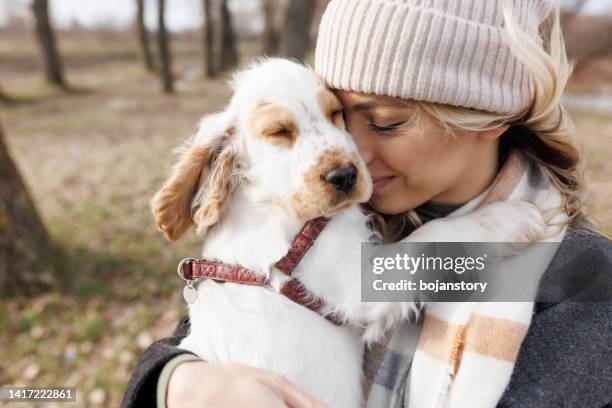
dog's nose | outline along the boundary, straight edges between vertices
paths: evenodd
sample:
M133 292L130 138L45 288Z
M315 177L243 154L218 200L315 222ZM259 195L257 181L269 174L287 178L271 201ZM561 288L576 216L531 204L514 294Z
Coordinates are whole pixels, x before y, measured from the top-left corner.
M357 168L352 163L348 166L334 169L329 172L325 175L325 180L329 183L333 185L335 189L341 192L347 192L356 184L357 178Z

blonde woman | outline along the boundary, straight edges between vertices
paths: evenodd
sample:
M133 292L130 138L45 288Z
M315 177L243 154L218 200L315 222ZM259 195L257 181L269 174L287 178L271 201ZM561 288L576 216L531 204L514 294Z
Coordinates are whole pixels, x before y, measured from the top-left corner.
M365 386L368 407L602 407L612 403L612 307L608 292L598 292L600 303L576 301L594 299L594 289L609 288L612 275L612 242L593 231L586 218L580 153L571 136L571 120L559 102L570 73L560 30L558 6L547 0L332 0L323 16L316 51L315 70L343 102L346 127L354 137L374 179L375 192L368 207L380 214L388 242L400 240L421 224L435 218L467 213L486 203L517 198L537 202L548 216L549 232L543 240L560 243L533 273L541 274L536 294L528 301L498 304L428 304L417 321L409 321L387 336L386 342L366 351ZM125 395L123 406L216 407L307 407L324 406L274 374L243 366L205 363L175 347L189 327L184 320L173 337L154 344L142 355ZM537 299L554 299L545 303Z

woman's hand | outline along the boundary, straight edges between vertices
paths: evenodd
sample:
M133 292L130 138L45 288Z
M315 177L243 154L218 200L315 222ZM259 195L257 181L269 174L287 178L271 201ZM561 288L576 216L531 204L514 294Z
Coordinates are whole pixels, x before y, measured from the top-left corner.
M283 376L263 370L240 364L228 364L210 363L202 361L190 361L178 365L172 373L168 384L167 395L167 408L188 408L192 407L205 408L209 407L240 408L246 407L255 408L325 408L325 405L300 391Z

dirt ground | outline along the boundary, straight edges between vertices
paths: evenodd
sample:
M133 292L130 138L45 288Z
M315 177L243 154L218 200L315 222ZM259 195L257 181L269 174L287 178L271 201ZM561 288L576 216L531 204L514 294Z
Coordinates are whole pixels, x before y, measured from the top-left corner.
M46 386L75 385L78 389L79 406L118 406L128 377L140 352L153 341L170 333L185 310L174 270L177 261L182 257L199 253L195 233L178 243L167 243L155 229L148 208L149 200L166 175L173 160L172 150L194 131L199 117L223 106L230 95L223 79L205 80L201 78L200 44L197 39L173 42L177 78L177 95L162 96L158 79L143 71L135 46L124 37L107 36L60 39L66 62L67 78L74 91L67 93L43 85L35 44L28 35L6 36L0 37L0 70L3 90L14 98L13 102L0 104L0 115L12 154L24 176L52 238L64 250L68 268L62 289L44 295L0 302L0 383ZM604 232L612 233L612 117L584 112L572 112L576 122L577 136L583 146L592 201L592 214ZM244 46L243 52L247 55L257 44Z

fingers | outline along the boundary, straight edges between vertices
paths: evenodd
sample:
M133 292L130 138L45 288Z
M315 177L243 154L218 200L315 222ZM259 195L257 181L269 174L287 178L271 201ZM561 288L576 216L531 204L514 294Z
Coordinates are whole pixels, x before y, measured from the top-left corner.
M266 373L265 378L258 378L263 384L270 388L276 393L278 397L284 401L288 408L328 408L326 405L301 391L297 388L284 377L279 375Z
M275 393L285 404L287 408L330 408L325 404L303 392L296 387L288 380L284 376L247 365L235 364L234 366L238 369L253 376L256 380Z

